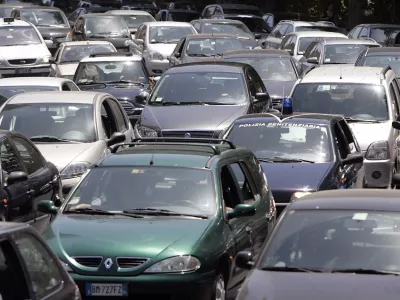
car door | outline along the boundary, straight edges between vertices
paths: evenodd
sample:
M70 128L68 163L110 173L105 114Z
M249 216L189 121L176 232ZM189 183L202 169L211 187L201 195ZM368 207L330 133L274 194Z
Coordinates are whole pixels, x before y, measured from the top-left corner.
M184 46L186 41L186 37L184 37L180 39L180 40L177 44L174 50L169 58L169 66L171 67L182 63L181 58L182 60Z
M112 115L114 120L111 122L115 122L116 130L124 134L126 138L126 142L130 142L133 138L133 133L128 116L127 116L125 111L120 103L116 100L112 98L107 98L107 102L111 110Z

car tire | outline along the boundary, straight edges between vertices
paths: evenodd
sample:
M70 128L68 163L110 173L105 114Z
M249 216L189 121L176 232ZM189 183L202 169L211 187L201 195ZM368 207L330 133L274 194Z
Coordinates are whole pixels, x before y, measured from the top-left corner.
M212 295L211 300L226 300L226 290L225 279L222 273L218 271L213 284Z

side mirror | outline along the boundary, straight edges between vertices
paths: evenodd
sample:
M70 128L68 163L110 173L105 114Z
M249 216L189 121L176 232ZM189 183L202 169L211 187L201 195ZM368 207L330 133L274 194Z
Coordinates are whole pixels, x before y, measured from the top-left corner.
M7 179L7 185L9 186L14 184L17 183L23 182L28 180L28 174L22 171L15 171L10 173Z
M174 55L173 53L174 57L179 58L180 57L180 53L174 53Z
M318 64L318 60L317 57L309 57L311 58L307 58L307 63L312 64Z
M62 186L62 193L65 195L69 194L69 193L72 189L74 186L74 184L66 184Z
M293 50L291 49L289 49L287 50L290 55L293 56L294 54Z
M144 45L144 41L141 39L135 39L133 40L135 44L140 45Z
M57 215L59 211L57 207L54 205L53 201L49 200L42 200L38 203L37 207L38 211L45 214Z
M346 158L342 160L342 165L345 165L358 164L363 162L364 158L362 154L358 154L358 153L356 154L349 154Z
M228 212L228 219L232 219L236 218L252 216L255 214L256 210L254 206L247 204L238 204L234 209Z
M114 132L111 137L107 140L106 141L108 147L109 147L113 145L125 142L126 138L126 137L123 133L119 132Z
M258 101L266 101L270 99L270 96L266 93L256 93L255 98Z
M282 115L291 115L293 112L293 99L289 97L285 97L283 100L282 105Z
M242 269L249 270L253 268L254 264L253 257L250 251L242 251L238 253L235 259L235 263L237 267Z
M392 177L392 185L395 185L400 186L400 175L398 172L396 175L395 173Z
M150 96L148 92L144 91L140 92L137 96L136 94L135 101L139 104L145 105L147 103L149 96ZM156 78L156 77L152 80L157 81Z
M53 57L49 59L49 63L52 64L56 64L56 62L55 57L54 59Z
M400 121L393 121L392 123L392 127L395 129L400 130Z
M256 39L260 39L262 37L260 33L256 33L254 34L255 38Z
M53 45L53 40L44 40L46 45L49 46Z
M74 30L74 34L77 35L81 35L84 33L82 31L78 30Z

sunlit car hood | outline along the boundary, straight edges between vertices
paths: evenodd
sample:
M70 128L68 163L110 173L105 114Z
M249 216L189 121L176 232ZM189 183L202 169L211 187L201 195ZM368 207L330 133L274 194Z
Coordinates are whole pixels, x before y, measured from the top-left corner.
M378 141L387 140L392 127L391 121L387 121L382 123L353 123L349 122L349 126L350 126L360 146L363 151L366 151L369 145L374 142Z
M149 51L154 51L158 52L163 55L164 58L168 57L167 56L171 55L176 46L176 43L173 43L169 44L148 44Z
M72 161L79 155L91 147L94 143L35 143L36 146L47 160L53 163L57 167L60 172Z
M0 57L3 59L21 59L21 54L23 53L26 57L23 58L39 58L47 56L47 57L51 56L50 52L45 44L35 44L35 45L13 46L8 46L0 47Z
M74 75L77 68L79 64L79 62L75 63L67 63L58 65L59 70L61 75L64 76L72 76Z
M258 270L254 270L250 275L241 288L241 293L237 300L251 300L255 299L278 300L286 300L290 299L303 300L318 299L331 300L346 299L359 300L374 299L397 300L400 293L400 288L398 284L398 276L382 275L370 275L336 274L306 273L272 272Z

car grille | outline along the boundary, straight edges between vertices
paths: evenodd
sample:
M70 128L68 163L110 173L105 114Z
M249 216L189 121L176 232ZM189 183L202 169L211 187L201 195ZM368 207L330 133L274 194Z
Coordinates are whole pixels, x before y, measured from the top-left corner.
M162 132L162 136L165 137L182 137L201 138L212 138L214 134L214 131L169 131L163 130ZM186 136L189 134L190 134L190 136Z
M135 111L135 106L131 103L128 101L119 101L127 114L130 115L128 114L133 114Z
M134 268L138 267L148 261L148 258L144 258L126 257L119 257L116 259L119 268L127 269L130 268Z
M103 258L98 256L85 256L83 257L73 257L74 260L79 264L85 267L96 268L98 268L99 267L101 263Z
M17 65L34 64L36 61L36 59L16 59L12 60L7 61L12 65Z

